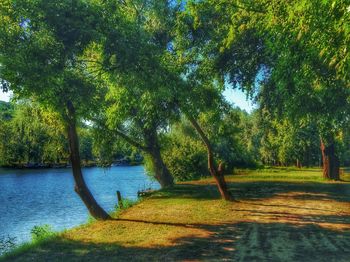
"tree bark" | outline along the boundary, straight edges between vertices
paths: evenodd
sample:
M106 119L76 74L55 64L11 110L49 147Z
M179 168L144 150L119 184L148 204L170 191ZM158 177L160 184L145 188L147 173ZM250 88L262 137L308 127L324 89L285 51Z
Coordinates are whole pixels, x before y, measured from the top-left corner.
M122 131L117 129L111 130L112 134L110 135L116 135L122 138L128 143L133 146L141 150L149 155L151 159L152 163L153 171L155 175L156 180L158 181L162 188L171 187L174 185L174 181L173 177L166 166L161 156L161 152L158 140L158 136L155 128L144 129L142 124L140 124L139 127L143 132L143 139L144 139L143 143L129 136ZM109 129L103 124L99 123L101 125L107 130Z
M322 139L321 140L321 151L322 155L323 171L323 177L328 180L340 180L339 170L340 164L339 165L339 160L335 153L335 146L333 142L326 145Z
M210 142L208 138L198 123L193 117L189 116L187 116L189 120L201 138L206 147L207 151L208 159L208 168L211 175L213 176L221 196L224 200L231 201L233 200L233 198L229 191L228 192L227 184L225 180L222 168L222 167L221 163L218 168L215 167L215 163L213 150Z
M108 214L97 202L90 191L86 184L82 174L81 167L81 162L79 150L79 142L76 127L75 111L72 103L68 101L67 106L67 117L68 115L67 124L67 129L69 144L70 154L70 158L72 166L73 175L75 183L75 190L87 208L89 212L95 219L100 220L106 220L111 218Z
M301 163L299 159L297 159L296 164L297 169L298 168L302 168L302 167Z
M170 173L163 160L161 154L161 152L156 131L154 129L150 130L145 130L144 135L146 146L146 150L145 150L149 155L151 159L152 163L152 165L156 180L159 182L162 188L171 187L174 185L174 181L173 177Z
M165 164L161 156L161 154L159 148L153 148L149 153L151 159L156 180L159 182L162 188L171 187L174 185L174 180L168 169Z

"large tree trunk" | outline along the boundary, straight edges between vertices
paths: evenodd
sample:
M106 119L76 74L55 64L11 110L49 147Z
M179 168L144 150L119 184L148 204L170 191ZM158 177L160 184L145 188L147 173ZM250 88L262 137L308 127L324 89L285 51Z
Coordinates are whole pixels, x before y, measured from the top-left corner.
M198 123L193 117L189 116L187 116L189 120L201 138L206 147L208 156L208 168L211 175L213 176L221 196L224 200L231 201L234 199L228 190L226 182L224 176L222 168L222 167L221 163L217 169L215 166L214 155L213 150L211 144L209 140L202 129Z
M149 130L145 132L144 131L144 136L147 147L146 151L149 155L151 159L152 163L153 171L155 175L156 180L159 182L162 188L171 187L174 185L174 180L168 169L165 164L162 158L159 144L157 134L155 130Z
M100 220L106 220L111 218L108 214L97 202L88 188L83 177L82 173L81 168L78 137L76 127L75 111L72 103L70 101L67 105L67 113L68 117L67 122L67 130L69 143L70 153L70 158L72 166L73 175L75 182L75 190L87 208L89 212L95 219Z
M321 138L321 150L322 154L323 170L323 177L328 180L340 180L339 170L340 164L339 165L339 160L335 153L335 146L333 142L328 144L328 145L325 144Z
M159 146L157 133L155 129L143 129L142 123L140 126L143 131L143 137L145 145L144 145L125 134L121 131L115 129L114 131L117 135L121 137L130 144L134 146L148 154L151 158L153 171L156 179L160 184L162 188L168 187L172 187L174 184L174 180L168 169L165 164L161 156L160 146Z
M159 148L153 148L153 149L149 151L149 154L152 162L153 170L154 171L156 180L159 182L162 188L170 187L174 185L174 180L168 169L165 164L161 156L161 154Z

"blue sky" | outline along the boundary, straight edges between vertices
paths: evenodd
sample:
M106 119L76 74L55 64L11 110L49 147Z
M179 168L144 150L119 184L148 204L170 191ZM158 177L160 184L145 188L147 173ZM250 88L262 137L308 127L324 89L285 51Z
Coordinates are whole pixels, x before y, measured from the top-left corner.
M234 104L242 109L246 110L247 112L251 112L254 107L251 101L247 101L246 96L243 92L239 90L236 90L230 89L229 88L225 90L224 94L226 98L229 102L233 102ZM0 100L5 101L9 101L10 95L10 93L3 93L1 90L0 92Z
M9 101L9 98L10 94L8 93L3 93L0 89L0 101Z
M247 99L245 94L240 90L236 89L228 88L224 91L224 95L228 101L234 103L234 105L239 107L244 110L245 110L249 113L253 110L255 106L253 105L252 101Z

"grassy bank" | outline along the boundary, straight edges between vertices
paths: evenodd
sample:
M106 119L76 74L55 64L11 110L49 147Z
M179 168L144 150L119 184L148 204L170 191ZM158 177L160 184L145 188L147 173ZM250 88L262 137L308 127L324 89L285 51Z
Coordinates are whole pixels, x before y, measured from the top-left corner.
M267 169L269 170L241 171L235 175L227 177L231 191L237 201L230 203L220 200L212 179L208 179L176 185L173 189L160 191L121 213L116 220L104 222L96 222L70 230L48 240L15 252L2 259L2 261L141 261L203 260L262 261L350 261L350 182L326 182L321 179L321 171L317 169ZM350 180L347 174L343 179Z

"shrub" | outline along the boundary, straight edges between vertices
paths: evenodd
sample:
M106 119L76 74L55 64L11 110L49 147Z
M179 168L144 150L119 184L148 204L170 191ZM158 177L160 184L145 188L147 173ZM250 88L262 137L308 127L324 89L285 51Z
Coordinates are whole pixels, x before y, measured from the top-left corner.
M34 226L31 231L32 241L35 242L43 240L53 236L57 233L55 233L50 225L45 224L45 225L38 226Z
M124 199L122 199L122 203L117 203L119 204L115 206L115 211L117 214L124 210L125 210L133 206L138 203L138 200L134 200L126 198Z
M174 138L169 144L163 152L163 159L169 170L176 180L177 181L195 180L208 175L207 162L207 156L206 151L204 147L200 141L195 140L186 138L182 139L178 139Z

